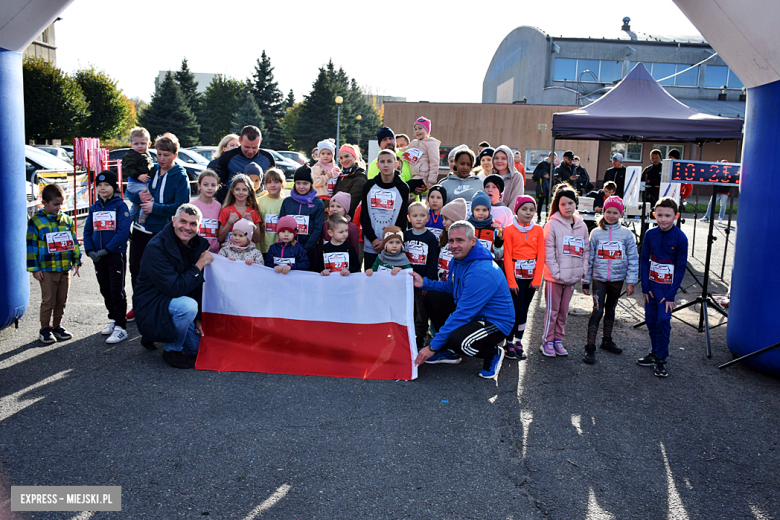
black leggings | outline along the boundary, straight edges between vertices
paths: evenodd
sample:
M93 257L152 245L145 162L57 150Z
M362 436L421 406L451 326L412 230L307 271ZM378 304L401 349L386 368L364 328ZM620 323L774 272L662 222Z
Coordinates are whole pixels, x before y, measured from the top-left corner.
M133 229L131 237L130 248L130 263L131 285L135 292L136 281L140 273L140 266L142 257L146 247L155 234L146 233Z
M602 341L607 342L612 340L612 333L615 315L615 310L623 285L623 281L607 282L602 282L594 279L591 285L592 293L597 302L597 308L595 305L588 323L587 332L587 345L595 345L596 338L599 324L604 315L603 335Z
M542 206L547 203L547 196L545 195L537 195L537 217L541 220Z
M513 342L516 336L520 341L523 338L527 317L528 310L536 291L531 285L532 279L516 279L518 290L516 294L514 289L510 289L515 312L515 323L513 329L507 336L507 342Z

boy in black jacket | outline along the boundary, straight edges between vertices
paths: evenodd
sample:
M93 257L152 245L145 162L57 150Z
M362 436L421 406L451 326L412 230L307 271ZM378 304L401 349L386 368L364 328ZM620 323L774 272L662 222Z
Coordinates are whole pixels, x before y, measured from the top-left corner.
M361 268L357 251L347 240L349 233L349 222L344 216L334 213L328 217L328 233L330 240L322 245L322 252L318 256L315 270L326 276L332 273L338 273L342 276L346 276L352 273L359 273Z
M412 266L413 271L425 278L432 280L437 279L439 250L438 241L433 233L426 228L428 217L428 210L422 202L413 202L409 207L409 219L413 228L404 231L404 250ZM418 350L422 349L428 328L428 316L423 303L423 290L415 287L414 291L415 317L415 327Z
M137 127L131 130L130 137L132 147L122 158L122 167L123 175L128 179L127 184L127 189L128 193L137 193L148 190L148 185L151 180L151 176L154 168L154 161L148 148L151 143L149 131L142 127ZM130 213L131 221L135 221L135 216L140 213L138 224L142 227L147 217L140 208L140 205L133 203Z

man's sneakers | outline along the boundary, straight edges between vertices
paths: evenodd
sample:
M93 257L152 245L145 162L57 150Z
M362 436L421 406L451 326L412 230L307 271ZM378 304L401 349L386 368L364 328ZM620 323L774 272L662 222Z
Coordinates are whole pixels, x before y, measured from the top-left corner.
M129 322L135 321L135 318L134 311L132 308L126 315L126 320Z
M655 363L657 359L655 355L652 352L642 358L638 359L636 363L641 366L644 366L649 367L654 366Z
M432 356L425 361L426 364L459 364L463 362L462 358L458 355L448 350L442 350L437 352Z
M174 351L166 350L163 354L163 359L172 367L182 369L192 369L195 365L196 356L187 353L183 351Z
M556 355L559 356L567 356L568 354L567 350L565 349L561 340L560 340L555 339L553 343L553 347Z
M545 342L540 346L540 350L543 355L547 357L556 357L556 352L554 348L554 342Z
M110 320L108 324L101 332L102 335L110 335L113 333L115 326L115 320Z
M610 339L603 339L600 348L614 354L620 354L624 351L619 347Z
M47 344L52 344L57 342L54 336L51 327L46 327L48 328L41 329L39 335L39 339L42 343Z
M596 358L595 354L596 350L596 345L585 345L585 354L583 357L583 362L587 364L596 364Z
M107 338L106 343L111 344L115 344L127 339L128 335L125 329L119 326L115 326L109 338Z
M668 373L666 367L667 363L665 359L656 359L654 365L653 372L654 376L659 377L668 377Z
M486 359L483 365L483 369L478 373L479 377L487 379L497 379L505 354L504 351L501 347L497 347L498 352L490 359Z
M51 329L52 333L57 341L63 341L72 339L73 335L60 325Z
M708 223L710 219L708 217L704 217L699 220L699 221L703 223Z

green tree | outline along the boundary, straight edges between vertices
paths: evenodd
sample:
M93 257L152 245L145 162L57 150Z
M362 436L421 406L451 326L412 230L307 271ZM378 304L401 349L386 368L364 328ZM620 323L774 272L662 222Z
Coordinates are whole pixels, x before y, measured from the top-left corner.
M260 130L262 134L265 134L265 128L262 114L251 92L245 91L243 99L243 103L240 108L235 114L233 120L233 133L240 134L241 130L244 126L251 125L257 126Z
M90 114L87 100L80 86L75 80L51 63L45 62L42 58L26 57L23 63L23 88L25 111L25 139L37 141L52 139L64 139L79 136L79 126Z
M130 99L123 95L122 96L124 102L125 102L127 109L127 116L124 123L121 128L119 135L120 139L128 140L130 132L134 127L138 125L138 117L135 103Z
M271 65L270 59L263 50L261 58L257 60L251 79L247 80L257 104L261 111L267 131L263 135L263 145L272 149L282 148L283 144L283 138L281 126L281 120L284 115L285 104L283 94L279 88L273 74L274 69Z
M226 135L232 132L233 122L233 116L241 109L245 87L242 82L222 75L217 75L205 91L203 103L203 123L201 135L201 140L205 143L216 145Z
M285 115L282 120L281 124L283 131L285 147L290 150L296 150L301 151L308 156L309 150L304 149L297 146L294 133L301 110L303 106L303 102L299 102L286 109Z
M85 136L97 137L103 139L117 137L121 130L128 115L127 105L123 96L113 80L104 72L90 68L75 72L75 79L83 91L90 108L90 115L81 122L80 133Z
M157 136L169 131L177 136L182 147L188 147L200 144L199 134L200 128L193 113L187 105L185 98L174 78L172 73L168 71L163 81L157 89L149 105L140 116L139 123L149 131L153 140Z
M311 150L320 141L326 138L336 136L337 116L337 109L334 101L336 94L326 67L321 67L313 84L311 92L305 96L293 132L296 148L300 150ZM332 61L328 66L332 68Z
M197 90L199 84L195 81L195 77L189 68L186 56L182 61L180 70L174 72L174 78L178 84L185 98L186 103L200 124L201 106L203 96Z
M290 89L290 90L286 99L285 98L284 107L285 111L295 105L295 98L294 93L292 89Z

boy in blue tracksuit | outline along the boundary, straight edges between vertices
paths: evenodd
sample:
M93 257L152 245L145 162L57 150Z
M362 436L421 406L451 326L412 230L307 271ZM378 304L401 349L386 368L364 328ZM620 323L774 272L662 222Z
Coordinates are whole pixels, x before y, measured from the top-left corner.
M637 361L640 366L653 366L655 377L668 377L666 364L671 328L671 313L674 308L676 295L686 271L688 251L688 238L674 223L679 216L676 202L672 198L666 197L656 202L654 215L659 226L646 232L642 247L640 264L642 290L645 303L645 317L651 341L652 352Z
M126 317L127 305L125 289L126 257L126 250L131 224L131 217L128 207L119 194L117 176L113 171L105 170L96 176L98 199L90 208L88 217L85 223L83 236L85 253L94 261L97 280L108 312L109 323L101 333L110 337L105 341L110 344L117 343L127 338L126 325Z

